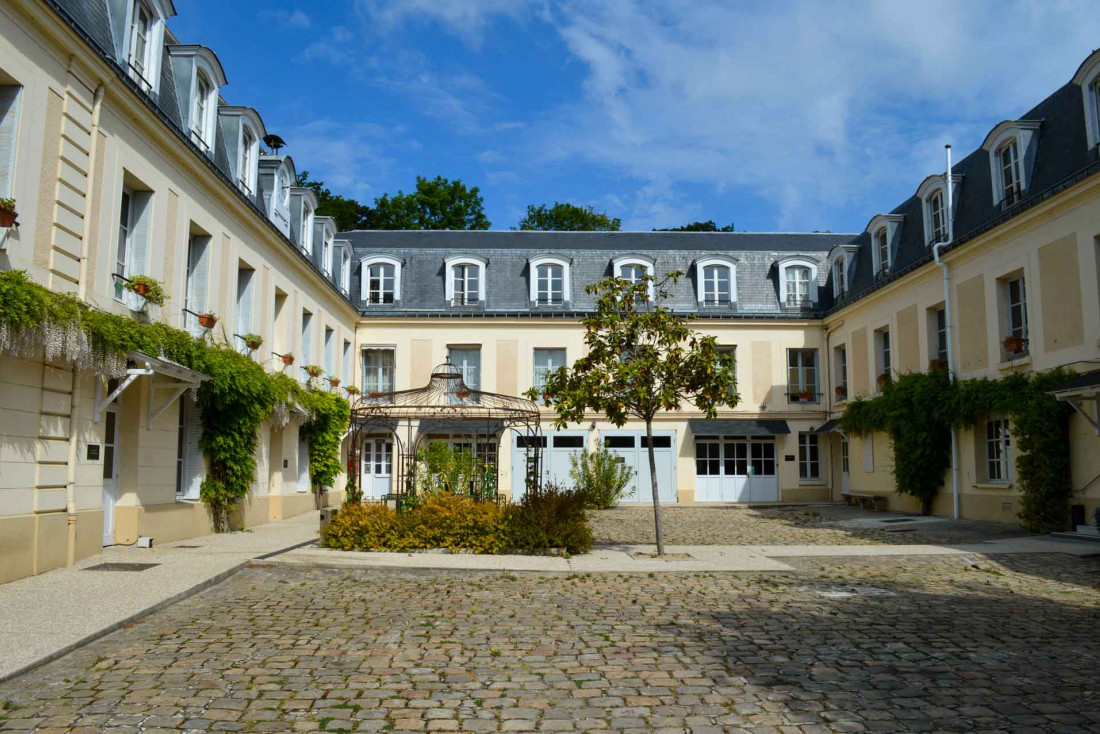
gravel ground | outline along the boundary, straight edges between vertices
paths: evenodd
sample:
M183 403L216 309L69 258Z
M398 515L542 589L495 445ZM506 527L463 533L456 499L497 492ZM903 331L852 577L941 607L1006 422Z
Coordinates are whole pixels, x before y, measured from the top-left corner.
M1100 559L1052 555L797 559L795 573L553 575L258 567L0 687L0 730L99 732L226 731L544 731L804 733L862 731L1011 732L1100 731L1100 697L1096 673L1100 650Z
M755 508L714 506L706 507L664 506L662 512L665 542L670 545L849 545L872 544L951 544L979 542L983 540L1026 535L1017 528L999 524L920 518L894 513L877 513L841 506ZM649 506L621 507L592 513L593 529L597 544L654 543L653 512ZM882 524L877 527L862 527L854 523L868 519L899 520L904 522Z

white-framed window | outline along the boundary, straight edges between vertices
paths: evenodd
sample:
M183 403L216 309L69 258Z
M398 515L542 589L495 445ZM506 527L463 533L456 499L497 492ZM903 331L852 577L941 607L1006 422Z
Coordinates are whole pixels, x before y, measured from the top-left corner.
M17 149L19 112L22 95L22 86L15 84L0 84L0 197L12 197L15 175L15 154Z
M816 480L820 478L820 460L819 437L817 433L800 432L799 437L799 476L801 480Z
M368 396L395 392L394 378L395 374L395 351L393 347L367 347L362 350L363 360L363 393Z
M345 339L343 343L341 367L341 379L345 387L349 386L351 366L351 342Z
M192 233L189 238L186 280L185 286L184 319L185 329L195 337L203 336L205 330L199 325L196 314L206 313L210 258L211 237Z
M696 275L697 302L705 306L727 306L736 302L736 259L724 256L711 256L698 259L695 263Z
M333 269L332 259L333 255L333 249L332 244L333 240L332 236L326 229L323 235L322 264L322 270L326 276L331 276Z
M737 373L737 366L736 345L717 345L715 349L719 361L722 366L733 370L736 381ZM736 395L736 389L731 394Z
M1038 133L1042 122L1034 120L1004 121L994 127L983 142L982 147L988 154L991 174L993 203L1006 207L1012 206L1022 200L1029 188L1030 182L1030 166L1034 162Z
M195 85L192 103L191 126L192 140L202 148L208 151L212 148L214 136L213 124L214 114L217 102L215 88L204 71L196 69Z
M369 305L381 305L392 304L401 299L401 260L388 256L369 256L361 260L361 301Z
M904 219L904 215L896 214L880 214L872 218L868 224L865 231L870 235L871 242L872 270L876 278L882 277L888 274L893 266L892 247L898 238L898 230Z
M307 256L313 256L313 245L315 218L315 214L312 206L309 202L303 201L301 245ZM285 187L282 191L277 190L281 194L289 195L289 187Z
M834 347L835 394L836 400L841 401L848 399L848 370L846 345L842 344Z
M874 332L874 339L876 351L876 363L877 381L880 391L884 386L885 382L892 377L891 341L889 327L884 327Z
M545 386L547 377L558 369L566 365L566 348L534 348L533 353L533 372L532 385L540 394Z
M153 30L154 17L152 11L146 3L138 1L134 3L128 59L130 67L143 80L147 79L147 73L150 65L149 56L152 48L151 37Z
M926 200L927 214L930 237L929 244L945 242L947 238L947 219L943 191L937 189L932 192Z
M252 330L255 274L255 270L242 264L238 267L237 290L237 308L236 333L238 346L242 349L247 349L243 335L249 334Z
M145 92L158 91L159 83L165 14L164 3L159 0L132 0L127 9L127 3L123 3L122 12L128 12L125 34L122 46L124 64L128 67L130 76Z
M1017 141L1013 140L1001 146L997 151L997 163L1000 173L1001 199L1005 206L1010 206L1018 202L1022 196L1022 180L1020 167L1019 148Z
M308 382L310 378L306 371L306 367L312 364L312 327L313 315L308 311L303 311L301 322L301 351L300 374L301 381Z
M833 267L833 287L834 297L838 298L843 298L847 292L847 280L846 263L844 255L840 255L834 260Z
M254 191L257 172L258 154L258 138L249 126L242 121L239 144L237 169L238 177L238 184L242 190L250 194Z
M457 255L445 258L445 269L446 275L445 294L447 302L456 306L467 306L476 305L485 300L485 272L488 261L483 257L471 255Z
M529 259L529 276L530 300L535 304L541 306L562 305L570 300L570 261L565 258L549 255L544 255Z
M782 259L778 263L779 293L780 304L787 308L809 308L818 301L817 288L817 263L811 260L795 257Z
M339 283L342 290L345 294L350 293L350 282L351 256L349 250L341 248L340 273Z
M918 188L916 194L922 203L924 236L926 245L930 247L938 242L946 242L950 234L950 223L955 211L947 212L948 193L946 176L942 173L927 176ZM961 180L961 175L952 173L951 178L951 186L956 186ZM952 210L958 202L952 201Z
M888 231L886 227L882 227L874 232L873 238L876 266L876 274L888 272L891 264Z
M448 362L455 366L462 378L462 384L471 390L477 391L481 389L481 346L448 346ZM459 386L456 381L451 381L448 398L448 402L454 404L477 402L477 396L465 396L459 392Z
M1011 436L1009 420L1002 418L990 418L985 423L985 454L986 480L990 482L1011 482Z
M818 402L818 349L788 349L788 403L797 403Z
M1017 274L1003 279L1004 319L1004 340L1003 344L1005 356L1010 359L1028 354L1029 335L1027 309L1027 299L1025 279L1023 274Z
M942 304L929 309L928 321L929 345L929 359L939 361L946 365L947 359L947 338L946 309Z
M655 272L655 262L650 258L639 255L629 255L613 258L613 277L622 279L632 283L640 283L645 275L654 276ZM655 298L655 283L651 281L648 290L648 295L651 300Z
M113 293L115 299L133 308L141 306L141 298L124 288L125 280L137 274L146 274L148 270L150 237L152 214L152 192L136 190L126 185L121 195L115 258L113 270Z
M323 366L326 376L330 377L335 374L334 335L334 329L326 327L324 331L323 350Z

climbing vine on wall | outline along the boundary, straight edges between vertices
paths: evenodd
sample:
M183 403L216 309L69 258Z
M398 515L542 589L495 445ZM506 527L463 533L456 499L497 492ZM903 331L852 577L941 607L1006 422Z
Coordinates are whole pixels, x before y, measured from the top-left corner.
M1025 527L1041 533L1064 528L1067 520L1067 502L1070 492L1069 440L1068 431L1070 408L1047 393L1074 374L1061 368L1040 374L1015 373L998 380L984 378L951 382L945 370L903 375L885 385L883 394L873 399L856 399L848 405L840 424L848 432L884 431L891 437L894 457L894 478L898 491L916 496L927 514L951 464L950 427L974 427L986 413L999 413L1009 417L1016 460L1016 480L1022 494L1020 520Z
M72 295L56 294L31 281L23 270L0 272L0 349L25 358L42 357L71 362L80 368L115 376L125 373L127 354L133 350L164 358L210 376L196 391L204 431L199 444L209 460L210 471L201 485L200 496L211 512L216 530L229 529L231 513L249 493L256 471L257 428L268 419L285 426L292 406L299 405L310 415L302 428L310 442L311 476L315 486L330 486L342 468L339 457L340 439L347 427L350 410L347 401L337 395L306 389L285 375L267 373L259 363L227 346L194 339L190 334L161 323L143 323L127 317L95 310Z

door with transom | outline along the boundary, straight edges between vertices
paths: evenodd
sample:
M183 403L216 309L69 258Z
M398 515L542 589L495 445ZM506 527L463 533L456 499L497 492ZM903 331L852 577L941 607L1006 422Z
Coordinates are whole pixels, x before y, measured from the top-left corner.
M360 482L364 498L377 500L390 493L392 485L393 455L393 448L392 439L368 437L362 443Z
M776 468L776 441L771 437L705 436L695 438L696 462L696 502L757 502L778 500L778 484Z

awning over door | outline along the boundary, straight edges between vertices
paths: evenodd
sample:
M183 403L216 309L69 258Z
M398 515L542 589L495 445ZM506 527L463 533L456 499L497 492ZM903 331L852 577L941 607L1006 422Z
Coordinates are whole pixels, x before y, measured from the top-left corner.
M1079 375L1048 392L1059 400L1067 403L1085 419L1095 430L1100 437L1100 370ZM1091 407L1085 404L1091 402Z
M419 424L419 434L476 435L485 435L492 436L500 434L504 428L503 420L489 419L422 419Z
M725 419L696 419L688 421L689 427L694 435L766 436L790 434L790 428L785 420Z
M838 432L842 432L840 428L839 421L838 419L830 419L815 430L811 433L822 434L836 431Z
M170 406L186 389L198 387L202 382L210 379L208 375L190 369L174 362L131 350L126 357L131 364L126 371L126 377L121 380L117 388L104 398L102 394L102 384L100 380L96 380L96 391L93 414L93 421L98 422L102 411L116 399L141 376L149 376L148 395L147 428L152 429L154 420ZM155 398L157 390L168 391L167 396L159 401Z

